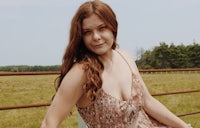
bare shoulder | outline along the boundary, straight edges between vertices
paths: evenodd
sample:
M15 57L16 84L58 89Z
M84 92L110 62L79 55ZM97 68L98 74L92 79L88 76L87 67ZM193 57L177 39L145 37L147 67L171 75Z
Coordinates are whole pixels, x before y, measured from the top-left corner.
M127 61L131 68L134 73L139 73L137 66L133 57L130 52L126 50L123 50L119 49L121 50L117 49L118 52L123 55L123 56Z
M70 69L68 73L72 73L72 75L75 74L76 76L79 75L77 76L82 75L80 76L84 75L83 64L79 63L75 63L75 65L74 63L71 69Z
M70 79L70 81L77 80L75 81L80 80L84 80L85 78L83 67L83 64L77 63L75 63L71 68L64 78L65 79Z
M65 76L63 79L62 84L61 82L61 86L65 87L63 88L67 87L69 90L69 88L72 89L78 89L78 90L82 89L83 85L85 84L86 78L83 68L83 64L75 63L69 71Z
M128 59L134 60L134 59L131 54L128 50L118 49L115 50L117 51L127 58Z
M74 64L64 77L57 91L52 103L51 102L50 110L49 108L51 118L56 119L54 118L55 116L57 120L59 118L60 120L64 119L64 117L70 113L75 104L76 104L83 94L83 88L82 88L85 83L85 78L84 71L81 64Z

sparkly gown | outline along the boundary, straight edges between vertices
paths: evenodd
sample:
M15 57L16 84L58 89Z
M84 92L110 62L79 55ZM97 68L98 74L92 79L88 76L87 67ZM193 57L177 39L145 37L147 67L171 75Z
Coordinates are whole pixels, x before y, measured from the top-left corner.
M141 83L137 75L136 75L132 72L132 88L131 98L125 101L121 100L118 99L112 96L107 93L102 89L99 90L99 94L98 98L94 101L94 103L88 106L84 107L78 107L78 110L81 116L86 124L88 128L169 128L169 127L162 124L151 117L144 111L144 101ZM119 52L121 56L122 56L129 66L130 68L130 65L124 56Z

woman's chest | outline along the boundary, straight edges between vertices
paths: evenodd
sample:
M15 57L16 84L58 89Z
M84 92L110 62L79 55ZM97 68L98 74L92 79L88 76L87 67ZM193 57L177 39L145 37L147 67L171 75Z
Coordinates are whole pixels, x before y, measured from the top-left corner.
M102 90L101 89L98 99L91 105L85 108L80 108L78 109L80 113L85 120L86 122L94 124L100 124L103 126L118 126L118 124L125 126L131 124L133 121L139 110L139 108L137 102L132 99L126 101L122 101L115 98L106 93ZM93 119L95 119L90 122L91 117Z
M119 70L115 72L109 73L106 72L102 74L102 82L103 80L102 88L104 91L112 96L117 98L118 99L125 100L130 98L131 96L132 80L132 74L130 70L125 68L122 70L123 69L119 69Z

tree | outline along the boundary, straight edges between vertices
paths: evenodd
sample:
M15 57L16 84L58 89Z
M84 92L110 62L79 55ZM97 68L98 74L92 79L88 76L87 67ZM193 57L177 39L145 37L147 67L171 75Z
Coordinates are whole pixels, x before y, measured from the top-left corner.
M166 68L199 68L200 66L200 45L196 43L195 43L192 45L184 46L183 44L175 46L173 43L169 46L164 42L163 42L158 46L154 47L154 48L152 51L148 50L142 54L140 59L136 61L137 64L139 68L145 69L149 69L151 68L155 69Z

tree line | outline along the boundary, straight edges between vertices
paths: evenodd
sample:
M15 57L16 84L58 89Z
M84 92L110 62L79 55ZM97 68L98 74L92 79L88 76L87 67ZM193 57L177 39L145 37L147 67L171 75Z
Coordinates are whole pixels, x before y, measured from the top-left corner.
M182 68L200 68L200 45L196 43L191 44L193 45L188 45L186 46L182 44L180 45L174 45L173 43L169 45L164 42L159 44L161 45L155 47L151 50L142 51L139 56L140 56L136 61L136 63L139 69L163 69ZM60 65L44 66L38 66L18 65L15 65L11 66L0 66L0 71L11 72L28 72L47 71L60 71L61 67Z
M60 65L44 66L36 65L36 66L20 65L13 65L11 66L0 66L0 71L9 72L30 72L45 71L60 71L61 66Z
M140 69L162 69L181 68L200 68L200 45L196 43L191 44L193 45L188 45L186 46L182 44L180 45L174 45L173 43L170 45L168 45L164 42L160 43L160 45L155 47L151 50L147 50L143 53L141 54L139 59L135 61Z

